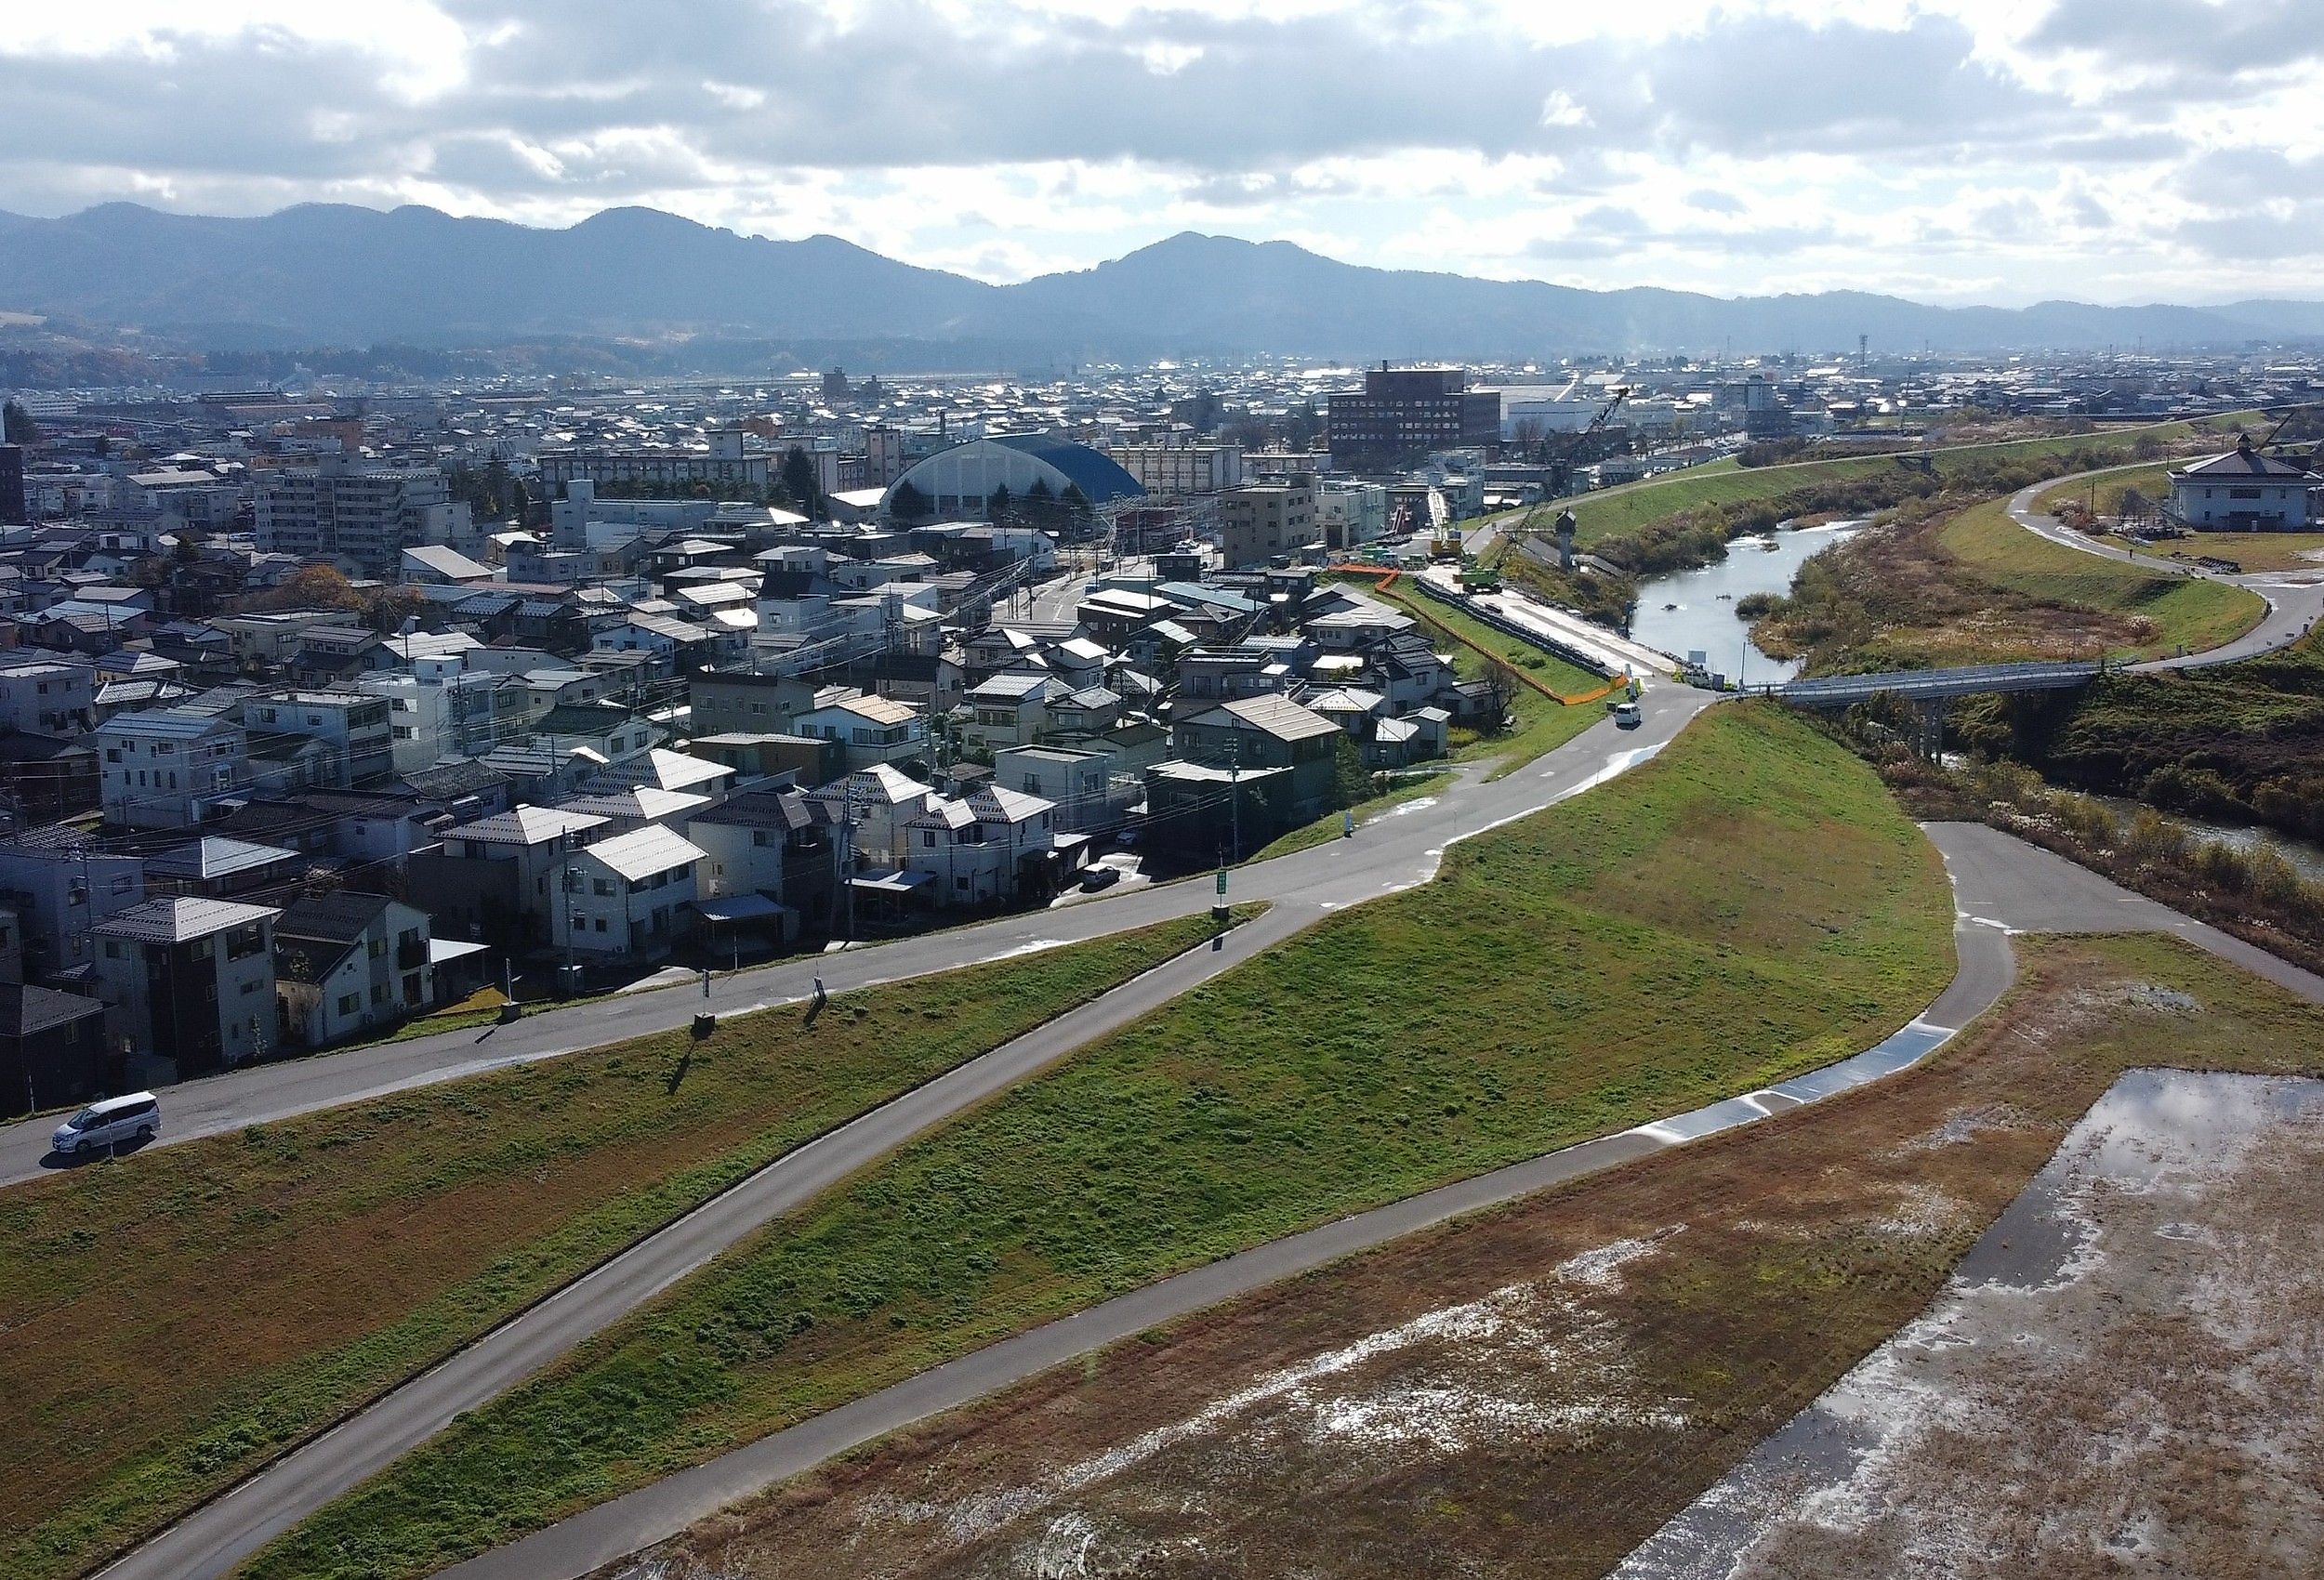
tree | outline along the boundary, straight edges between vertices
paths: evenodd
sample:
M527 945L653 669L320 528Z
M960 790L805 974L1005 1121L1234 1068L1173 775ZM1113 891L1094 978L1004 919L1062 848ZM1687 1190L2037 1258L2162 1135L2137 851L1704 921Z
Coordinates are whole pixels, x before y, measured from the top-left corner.
M1011 509L1011 496L1006 484L996 485L987 500L987 519L997 524L1004 523L1010 516Z
M1370 774L1364 767L1359 747L1353 739L1342 731L1334 742L1334 779L1327 810L1342 810L1369 798L1372 793Z
M11 400L0 408L0 441L30 447L40 443L40 433L28 410L20 402Z
M823 494L816 465L802 447L794 446L787 452L782 467L781 479L784 489L799 510L816 520L828 519L828 506Z
M891 494L890 501L891 513L899 520L913 521L925 520L933 513L933 503L926 494L916 485L906 481L898 483Z

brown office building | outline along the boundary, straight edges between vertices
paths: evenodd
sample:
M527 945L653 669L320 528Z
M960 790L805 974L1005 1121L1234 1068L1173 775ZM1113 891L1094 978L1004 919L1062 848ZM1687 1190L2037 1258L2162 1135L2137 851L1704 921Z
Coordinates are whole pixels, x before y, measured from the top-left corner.
M1497 392L1470 392L1465 370L1455 367L1392 368L1385 363L1366 371L1364 391L1330 395L1327 409L1328 448L1336 466L1356 470L1382 468L1416 462L1433 451L1489 446L1499 441L1500 399Z

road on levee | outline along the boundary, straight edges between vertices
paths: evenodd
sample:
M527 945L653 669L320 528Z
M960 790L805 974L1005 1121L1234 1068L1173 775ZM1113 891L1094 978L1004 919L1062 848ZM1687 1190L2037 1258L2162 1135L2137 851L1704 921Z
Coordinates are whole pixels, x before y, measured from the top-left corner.
M684 985L535 1013L506 1026L457 1031L249 1068L164 1089L164 1146L505 1066L687 1026L698 1010L730 1017L808 999L818 976L834 994L1009 957L1205 912L1216 898L1210 882L1198 880L1128 890L1074 905L1013 915L938 933L796 959L714 980L706 1000L697 985ZM1490 783L1470 771L1421 810L1396 810L1364 825L1355 836L1233 871L1229 898L1338 908L1428 879L1446 842L1540 808L1670 738L1713 698L1676 685L1649 685L1643 699L1644 726L1625 732L1604 720L1527 767ZM46 1156L53 1118L0 1126L0 1187L34 1178L58 1161Z

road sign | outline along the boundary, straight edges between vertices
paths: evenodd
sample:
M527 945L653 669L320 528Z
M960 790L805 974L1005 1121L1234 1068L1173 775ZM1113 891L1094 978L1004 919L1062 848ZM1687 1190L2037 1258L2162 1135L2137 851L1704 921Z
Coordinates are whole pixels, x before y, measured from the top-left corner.
M1216 873L1216 889L1218 894L1222 897L1227 893L1227 872L1222 868Z

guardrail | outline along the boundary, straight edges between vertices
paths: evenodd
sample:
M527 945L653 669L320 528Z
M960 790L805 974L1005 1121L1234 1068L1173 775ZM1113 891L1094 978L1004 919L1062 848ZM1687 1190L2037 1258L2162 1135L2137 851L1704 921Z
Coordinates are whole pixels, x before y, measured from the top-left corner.
M1885 693L1908 700L1946 698L1987 693L2066 689L2080 686L2106 672L2105 663L2078 661L1991 665L1795 680L1760 690L1788 703L1807 707L1850 705Z

